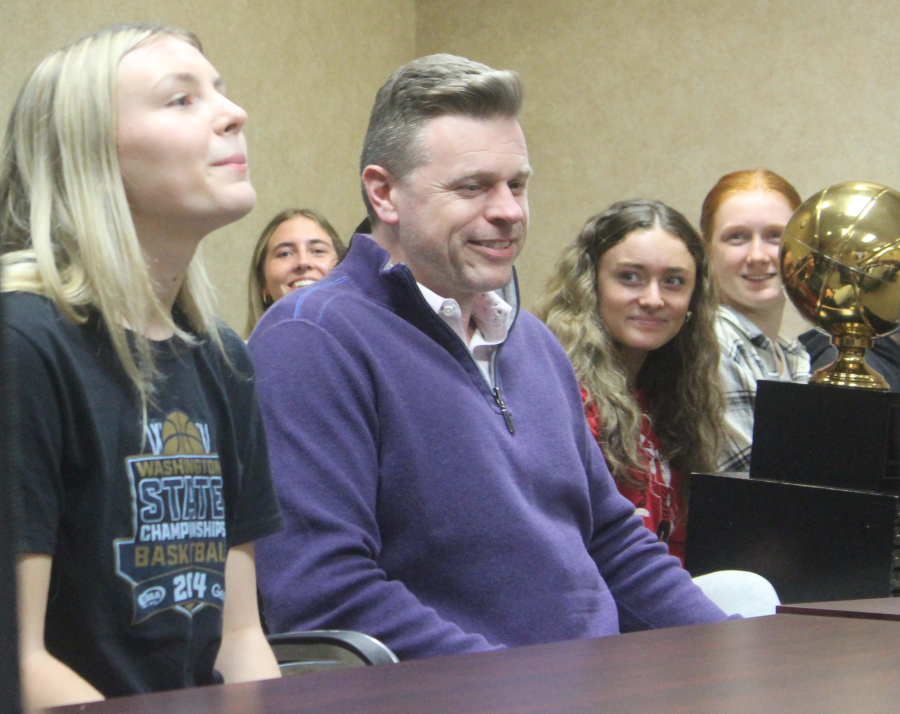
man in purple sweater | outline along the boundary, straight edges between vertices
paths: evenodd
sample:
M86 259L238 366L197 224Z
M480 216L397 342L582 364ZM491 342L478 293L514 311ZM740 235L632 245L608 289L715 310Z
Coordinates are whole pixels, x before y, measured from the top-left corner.
M264 316L250 339L276 483L286 523L285 530L257 544L256 557L268 624L275 632L326 627L357 630L381 639L402 658L441 655L725 619L725 615L702 594L618 492L586 424L579 389L565 353L544 325L519 308L513 262L526 241L530 168L524 136L516 118L523 97L517 76L447 54L419 59L397 70L377 94L361 158L362 183L373 235L355 235L348 257L326 278L277 302Z

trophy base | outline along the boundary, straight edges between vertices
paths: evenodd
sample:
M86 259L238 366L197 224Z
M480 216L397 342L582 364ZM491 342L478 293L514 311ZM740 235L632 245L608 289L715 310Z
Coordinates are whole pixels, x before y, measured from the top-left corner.
M870 389L847 389L829 385L805 384L761 380L757 385L750 477L812 485L880 491L900 492L900 393Z
M872 346L872 337L870 329L863 325L855 324L845 324L832 337L832 342L838 351L838 357L833 363L816 371L810 379L810 383L815 384L874 390L889 390L889 385L882 375L869 367L865 360L866 350Z
M809 381L813 384L887 391L890 387L886 380L879 374L870 368L863 361L861 365L862 369L848 369L846 365L833 364L815 371Z
M783 604L888 597L900 593L900 571L894 570L894 535L898 522L899 495L829 488L718 475L692 474L690 484L690 510L685 549L685 568L693 577L721 570L745 570L764 576L774 586Z

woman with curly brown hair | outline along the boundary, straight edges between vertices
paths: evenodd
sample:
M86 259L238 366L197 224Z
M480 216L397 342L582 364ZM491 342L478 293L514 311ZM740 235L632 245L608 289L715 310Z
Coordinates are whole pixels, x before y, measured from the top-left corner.
M621 492L633 502L646 525L669 544L671 554L683 558L686 518L685 479L691 472L715 468L721 436L722 393L717 376L719 352L713 325L717 303L710 278L708 261L700 236L680 213L657 201L634 200L617 203L588 220L578 237L566 247L536 312L559 339L571 359L581 386L588 419Z

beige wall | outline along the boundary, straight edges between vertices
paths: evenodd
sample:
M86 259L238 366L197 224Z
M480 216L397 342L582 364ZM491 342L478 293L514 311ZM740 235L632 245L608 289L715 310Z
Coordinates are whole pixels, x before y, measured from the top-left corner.
M252 242L269 217L289 203L318 207L347 235L362 216L356 162L374 92L394 68L418 55L445 50L521 72L528 96L522 120L536 173L531 193L532 228L519 268L525 304L534 302L564 242L571 239L586 218L616 200L638 196L661 198L696 222L702 197L722 173L764 164L789 178L804 196L840 180L871 180L900 188L900 83L900 32L892 0L796 0L792 3L763 0L566 0L256 0L205 0L196 4L177 0L57 0L41 3L4 0L0 42L0 114L5 116L28 68L49 50L95 27L132 18L186 25L200 34L209 56L228 82L228 92L248 110L252 175L261 201L251 216L209 238L205 251L222 294L222 314L234 327L244 324L245 278Z
M22 0L3 0L3 21L0 25L0 113L4 124L11 105L30 68L48 52L100 26L133 20L161 22L187 27L198 34L211 61L226 80L228 94L250 113L247 128L252 179L259 195L259 204L247 218L212 235L203 244L213 278L221 293L220 314L236 329L242 330L246 312L246 280L252 248L262 228L275 213L289 205L315 207L330 219L342 235L348 235L365 214L358 188L358 157L374 94L392 70L414 57L414 4L412 0L208 0L193 3L182 0L60 0L38 3Z
M702 199L722 173L765 165L791 180L804 197L838 181L869 180L900 188L900 27L892 0L797 0L788 3L763 0L568 0L564 2L509 0L505 2L418 0L416 55L447 51L522 73L528 98L522 119L536 173L530 192L532 221L528 244L518 266L526 306L542 288L562 245L574 236L587 217L617 200L639 196L664 200L697 223Z

